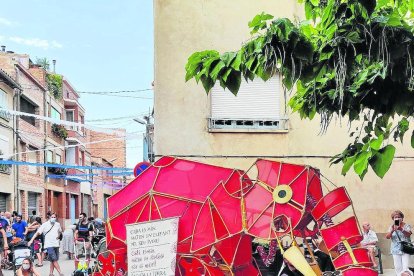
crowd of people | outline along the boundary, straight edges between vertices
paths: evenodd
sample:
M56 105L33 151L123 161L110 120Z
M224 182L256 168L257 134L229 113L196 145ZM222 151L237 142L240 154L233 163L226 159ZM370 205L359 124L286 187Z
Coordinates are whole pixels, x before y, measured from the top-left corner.
M397 210L391 213L391 218L393 222L389 227L386 236L386 238L391 240L390 245L390 253L393 257L395 273L396 276L414 276L410 263L410 255L402 251L401 246L401 241L411 242L412 229L410 225L404 222L404 215L401 211ZM303 276L288 260L283 258L282 254L278 251L276 242L269 243L269 249L266 253L262 246L256 244L253 249L255 259L261 271L262 275L269 276ZM370 222L364 222L362 225L363 240L361 241L360 246L367 249L368 253L373 269L377 269L379 265L376 257L378 253L378 239L377 235L371 227ZM317 240L309 239L309 246L304 247L305 257L308 250L313 251L313 258L316 259L321 270L325 272L330 271L333 273L326 273L323 275L338 275L333 271L335 270L328 254L321 250Z
M43 266L43 261L47 258L50 263L50 276L56 270L59 275L63 275L58 262L60 251L66 253L69 259L74 259L75 270L78 269L79 259L75 257L84 254L88 268L91 255L92 241L97 229L104 226L101 219L88 218L85 213L80 213L78 222L67 226L64 233L55 213L48 212L44 223L34 210L26 222L18 212L0 212L0 262L3 255L7 256L10 244L17 240L25 241L36 256L37 264L34 264L31 258L24 259L16 275L39 275L35 268ZM411 242L412 227L404 221L404 214L398 210L391 214L392 223L387 230L386 238L391 240L390 247L390 252L393 258L396 276L413 276L409 263L410 255L401 250L401 241ZM372 230L369 222L362 223L363 237L361 246L368 249L369 256L375 270L379 264L376 259L378 238L376 233ZM320 267L325 271L334 270L330 257L318 248L314 241L310 240L307 251L312 250L317 257ZM273 267L277 261L280 270L277 275L301 275L294 266L285 260L275 252L272 258ZM259 245L253 250L263 255L264 251ZM270 265L267 261L261 265L264 270ZM266 275L274 275L271 268ZM262 257L258 259L260 264ZM0 268L0 276L3 274ZM271 247L276 245L271 243Z
M60 224L57 220L57 214L52 212L47 213L46 221L42 222L42 218L36 215L36 210L25 221L21 215L15 212L0 212L0 262L2 266L6 264L11 244L26 243L31 249L32 255L36 255L37 263L33 264L33 259L29 258L24 259L20 267L17 272L17 275L39 275L35 268L43 266L44 259L50 261L50 271L49 275L53 275L54 270L63 276L59 263L59 252L61 251L67 254L69 259L75 259L74 264L76 270L79 264L78 259L73 256L83 254L86 260L87 268L91 257L92 241L96 228L103 227L103 223L101 219L88 218L85 213L80 213L78 222L72 225L67 226L64 233ZM0 276L3 275L0 268Z

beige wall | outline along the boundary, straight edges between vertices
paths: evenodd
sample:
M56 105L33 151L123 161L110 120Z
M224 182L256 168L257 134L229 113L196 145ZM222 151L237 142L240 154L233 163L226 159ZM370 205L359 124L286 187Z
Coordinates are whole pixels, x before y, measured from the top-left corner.
M13 154L14 145L13 132L12 127L13 129L13 118L14 117L10 116L10 120L6 120L0 117L0 136L7 138L9 142L8 147L8 153ZM0 179L1 187L0 192L10 194L9 202L13 203L14 193L14 173L13 166L10 174L0 172ZM8 86L3 82L0 81L0 89L7 93L7 98L7 109L12 110L13 108L13 96L14 94L13 89ZM10 157L6 157L8 158L3 159L10 159ZM8 207L13 208L13 205ZM3 211L5 210L0 210Z
M216 49L222 52L239 49L242 42L250 38L247 23L255 15L264 11L279 17L292 17L302 12L302 8L296 5L296 1L286 0L281 1L255 0L222 1L216 0L154 0L155 31L155 155L231 155L274 156L295 155L315 157L293 158L276 158L287 162L308 164L321 169L322 174L339 186L346 185L351 196L360 222L369 219L377 232L384 233L391 222L390 214L393 209L401 209L406 215L406 221L414 225L414 207L412 200L414 182L413 159L399 159L395 160L389 173L381 180L370 171L362 183L352 171L345 177L341 176L341 165L329 166L329 159L322 156L331 156L342 151L351 140L348 136L348 125L346 121L334 121L326 134L319 136L319 121L317 117L312 121L301 121L296 114L289 114L289 131L285 133L260 134L248 133L208 133L207 128L207 118L210 113L209 97L205 94L201 84L197 85L194 80L184 83L186 59L194 52L209 49ZM202 162L243 169L248 169L255 159L251 158L197 158ZM397 148L397 156L414 156L414 151L409 146L409 138L407 133L407 146Z

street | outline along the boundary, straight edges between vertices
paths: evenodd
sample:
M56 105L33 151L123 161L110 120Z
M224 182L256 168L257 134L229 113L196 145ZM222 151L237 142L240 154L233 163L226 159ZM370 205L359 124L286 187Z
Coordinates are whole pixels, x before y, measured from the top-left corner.
M74 261L72 260L68 260L66 256L61 254L60 257L59 263L63 274L66 276L72 275L74 271ZM50 262L46 261L44 261L44 263L43 267L36 267L36 270L38 270L40 274L40 275L45 276L49 275ZM11 270L3 270L3 274L6 276L13 276L13 271ZM58 275L58 274L55 269L54 275Z
M62 271L62 273L66 276L72 275L72 274L74 270L74 261L72 260L68 260L66 256L67 255L62 255L61 254L59 263L61 267ZM45 276L49 275L49 262L45 260L44 265L44 266L40 268L36 268L40 273L40 275ZM387 276L391 276L395 275L394 270L392 269L385 269L383 274L381 275ZM6 276L13 276L13 271L11 270L3 270L3 274ZM56 271L55 271L54 275L58 275Z

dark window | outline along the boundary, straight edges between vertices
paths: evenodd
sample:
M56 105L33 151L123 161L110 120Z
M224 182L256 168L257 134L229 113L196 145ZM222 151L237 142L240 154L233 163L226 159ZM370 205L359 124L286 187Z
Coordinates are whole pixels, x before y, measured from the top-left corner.
M36 193L28 192L28 212L30 216L32 213L32 211L36 211L37 213L37 195Z
M8 194L2 193L0 193L0 211L4 212L7 211L8 211L7 208L7 198Z
M25 98L21 97L20 100L20 108L21 112L29 113L32 114L36 114L36 106L31 103L27 100ZM22 116L21 117L22 119L31 124L35 126L36 126L36 121L34 117Z

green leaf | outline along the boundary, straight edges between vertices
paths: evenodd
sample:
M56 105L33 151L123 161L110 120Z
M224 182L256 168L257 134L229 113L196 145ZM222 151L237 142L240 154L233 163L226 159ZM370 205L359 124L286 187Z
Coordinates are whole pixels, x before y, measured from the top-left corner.
M354 43L358 43L362 41L362 40L359 35L356 31L354 31L349 33L348 33L346 37L349 41L349 42Z
M230 66L230 65L235 57L236 57L237 53L238 52L228 52L224 53L221 57L221 60L224 62L227 67Z
M414 129L411 136L411 147L414 148Z
M222 79L225 83L226 82L229 75L233 70L232 68L227 68L227 69L223 75L222 74Z
M398 126L399 136L401 142L403 142L403 139L404 135L409 128L409 121L405 118L404 118L399 122Z
M369 159L371 157L372 153L371 151L366 151L359 153L356 157L356 159L354 163L354 170L360 177L367 168Z
M378 150L379 150L382 144L384 138L383 135L381 135L376 139L372 139L370 143L370 145L371 149Z
M364 7L367 11L368 15L371 15L375 9L376 5L376 0L359 0L359 1Z
M387 25L392 26L390 27L395 27L402 26L401 19L397 16L393 15L388 18Z
M392 145L387 145L387 146L383 148L375 154L371 160L370 159L370 164L375 173L381 178L383 178L386 173L389 169L392 163L394 156L396 148Z
M248 26L252 29L250 33L253 34L254 34L261 30L266 28L267 26L266 21L274 18L273 16L269 14L265 14L263 11L262 13L255 16L252 20L253 21L248 22Z
M308 18L308 20L312 18L312 14L313 8L312 4L311 4L308 2L306 2L305 5L305 15L307 20Z
M379 9L386 6L390 1L388 0L377 0L377 9Z
M309 1L313 4L311 5L318 6L319 4L319 0L311 0Z
M225 84L230 91L235 95L237 95L239 89L241 84L241 73L233 70L229 75L227 78L227 81L225 81Z
M210 75L214 82L216 80L221 70L225 67L225 63L222 61L218 62L217 64L212 71Z
M349 157L345 159L344 164L342 169L341 174L345 176L346 174L354 163L356 158L356 156L351 156L353 157Z
M238 50L236 57L233 61L231 65L232 68L239 71L240 70L240 66L242 62L242 50L240 50L239 52Z
M209 93L211 89L214 85L215 83L212 79L208 77L202 76L201 79L202 84L207 94Z

